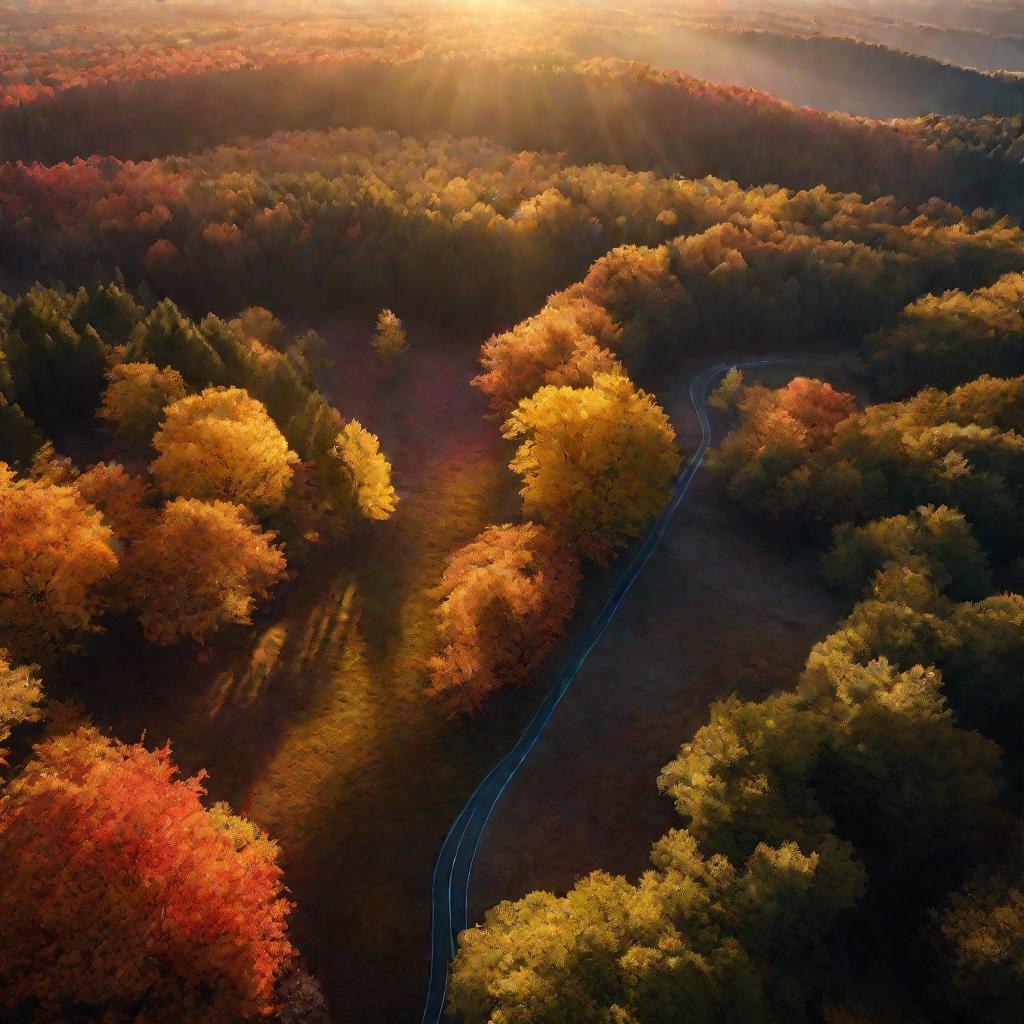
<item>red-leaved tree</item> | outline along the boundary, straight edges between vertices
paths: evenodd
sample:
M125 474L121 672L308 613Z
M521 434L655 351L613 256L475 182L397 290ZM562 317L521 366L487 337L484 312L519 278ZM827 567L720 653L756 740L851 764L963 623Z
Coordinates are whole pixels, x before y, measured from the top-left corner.
M6 874L0 892L0 1007L34 1007L35 1020L145 1021L154 1024L232 1024L261 1017L272 1009L276 982L295 955L285 928L291 905L284 897L276 845L250 823L232 815L225 805L203 806L202 776L179 780L167 748L154 751L109 740L87 727L43 742L0 801L0 860Z

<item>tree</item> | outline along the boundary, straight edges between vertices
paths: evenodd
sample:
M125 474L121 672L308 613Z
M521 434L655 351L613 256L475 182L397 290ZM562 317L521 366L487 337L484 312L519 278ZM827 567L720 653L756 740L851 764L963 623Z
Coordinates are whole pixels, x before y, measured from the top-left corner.
M580 576L576 557L552 531L535 523L491 527L450 557L440 585L439 629L441 652L429 661L430 694L443 701L450 714L478 712L488 694L504 686L531 684L536 671L562 635L578 595Z
M731 698L712 706L711 720L663 771L658 785L674 799L682 819L706 849L722 852L736 862L748 856L758 842L797 842L801 849L821 849L823 838L832 833L852 845L867 867L871 883L882 891L899 891L907 914L913 906L919 911L978 858L999 833L999 748L978 734L957 728L943 698L941 675L933 668L917 665L901 672L881 658L861 665L827 641L813 650L796 692L753 703Z
M378 355L386 364L391 364L407 351L407 344L406 333L399 317L389 309L383 309L377 317L375 335L373 344Z
M830 868L817 853L805 855L792 843L773 848L762 843L739 868L722 856L704 857L691 834L676 828L657 842L650 853L655 868L634 884L598 871L580 880L564 898L537 891L516 902L503 902L488 912L481 926L461 933L450 984L450 1011L468 1024L510 1021L538 1024L676 1024L680 1019L705 1024L722 1021L766 1022L802 1016L817 979L809 965L819 968L825 960L824 940L836 916L855 902L863 888L863 871L838 849Z
M4 762L4 752L2 745L10 736L13 728L22 723L36 721L41 717L39 706L43 696L42 685L36 674L36 666L13 666L9 660L7 651L0 647L0 767Z
M678 470L679 456L669 419L649 394L635 389L629 379L620 374L597 374L591 387L579 388L548 386L522 401L503 426L505 438L525 438L509 466L523 477L524 512L575 538L584 552L598 559L606 558L610 552L641 532L648 519L659 511L665 500L665 490Z
M16 480L6 465L0 462L0 642L16 660L50 660L62 650L73 647L84 634L98 631L96 620L106 605L104 586L119 562L111 546L111 532L98 511L84 500L75 487L28 479Z
M227 623L249 624L255 605L267 596L286 569L285 557L273 543L274 535L260 530L244 507L220 501L206 502L182 498L167 503L152 527L132 546L126 566L126 604L136 611L147 640L164 646L189 636L201 643L208 633Z
M951 895L946 907L936 915L938 926L936 944L948 997L969 1018L1000 1024L1009 1024L1019 1018L1024 992L1024 868L1019 851L1008 865L986 865L975 871L962 890Z
M3 376L7 377L6 398L13 404L17 404L32 421L48 431L64 428L81 416L90 414L95 407L101 390L109 349L91 325L85 325L79 332L71 325L72 303L63 291L37 286L12 303L8 316L0 317L0 349L5 357Z
M1024 595L1008 593L989 597L979 602L958 605L950 616L949 625L953 640L948 656L941 663L950 703L964 727L975 728L996 739L1012 757L1018 758L1024 753L1020 725L1024 718Z
M491 408L507 416L521 400L531 395L543 385L590 386L596 373L612 373L621 366L610 348L616 342L618 330L605 309L582 297L571 298L563 294L551 297L540 313L520 323L510 331L493 336L482 347L480 361L484 371L471 382L489 396Z
M151 362L162 368L169 367L176 369L190 386L200 388L219 382L223 373L222 359L194 323L182 314L172 300L164 299L155 306L143 321L134 328L127 350L127 362Z
M80 332L87 326L93 327L99 336L110 346L122 346L126 344L133 328L143 317L143 311L133 295L120 281L107 284L100 284L91 293L81 288L77 294L72 316L72 324Z
M180 373L170 366L162 370L152 363L121 363L111 369L107 376L108 383L102 397L98 415L110 425L116 435L134 444L145 445L151 441L163 418L165 408L185 396L186 386Z
M709 406L721 412L731 412L736 409L743 396L745 386L743 373L738 367L734 366L723 376L718 386L712 394L708 402Z
M114 536L122 546L137 539L151 522L153 512L147 505L152 489L143 478L129 474L121 464L101 462L92 466L74 479L74 487L86 502L98 509L107 525L112 529Z
M358 421L352 420L344 426L337 436L332 455L333 461L343 479L358 513L367 519L380 521L389 519L396 509L399 499L391 483L391 466L380 450L378 437L363 428Z
M106 739L93 729L81 729L43 742L0 802L0 858L8 875L0 897L0 1003L9 1011L32 1007L34 1020L60 1022L83 1012L91 1019L146 1020L158 1024L224 1024L261 1019L271 1008L275 984L294 955L285 930L290 904L285 900L275 844L252 824L232 814L225 804L204 807L202 776L179 780L167 748L152 751Z
M151 471L161 489L168 495L221 500L243 504L259 514L280 507L292 478L292 467L298 459L262 404L240 388L208 388L200 394L179 399L165 410L165 422L152 441L158 456L152 464Z
M613 321L621 327L616 343L627 365L631 367L641 364L653 354L669 350L692 331L697 319L697 312L693 301L672 270L669 252L665 247L620 246L595 262L582 283L581 290L586 297L607 310Z
M940 506L921 506L912 513L874 521L858 527L843 523L833 531L833 544L822 560L826 578L858 598L869 588L878 573L891 566L905 567L929 577L938 588L960 598L979 598L989 592L991 584L986 558L963 515L958 510Z
M8 465L25 467L30 463L33 456L43 442L43 437L18 404L11 404L0 390L0 461L5 461ZM0 370L3 366L3 358L0 352Z
M254 306L242 311L237 318L231 322L231 326L237 327L245 339L253 339L265 345L280 347L279 343L284 330L283 325L273 315L270 311L262 307Z
M939 295L925 294L906 307L891 325L865 339L862 352L868 371L886 396L902 396L927 386L951 388L985 374L1001 377L1010 377L1024 372L1024 275L1016 273L1003 276L989 287L970 292L952 290Z

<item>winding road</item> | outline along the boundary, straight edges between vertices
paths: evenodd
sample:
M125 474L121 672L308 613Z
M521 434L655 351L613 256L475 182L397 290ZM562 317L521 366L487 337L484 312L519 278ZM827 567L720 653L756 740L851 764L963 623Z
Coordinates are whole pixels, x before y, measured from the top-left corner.
M458 934L471 924L468 919L469 882L475 856L484 831L498 801L542 735L543 730L588 657L603 636L625 598L659 544L705 458L711 442L711 426L707 403L712 384L731 368L750 369L770 365L832 362L829 356L779 355L732 363L715 363L691 378L689 396L701 429L701 441L672 484L670 501L645 535L642 543L622 573L612 593L555 678L549 693L511 750L492 769L469 798L445 838L434 869L432 884L431 958L428 989L421 1024L439 1024L443 1020L449 963L455 952Z

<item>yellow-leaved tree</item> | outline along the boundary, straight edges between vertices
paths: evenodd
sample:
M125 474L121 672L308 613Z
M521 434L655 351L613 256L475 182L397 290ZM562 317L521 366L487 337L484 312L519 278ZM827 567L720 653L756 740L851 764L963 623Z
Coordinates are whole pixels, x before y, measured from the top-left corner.
M113 367L107 375L108 384L103 394L98 416L109 424L115 435L134 444L144 445L149 443L162 421L164 408L185 396L187 388L181 374L172 367L158 368L155 364L146 362L127 362Z
M0 642L16 660L50 660L62 649L72 647L85 633L98 631L96 620L106 605L105 584L119 563L111 545L111 530L75 487L30 479L16 480L5 463L0 462Z
M523 477L524 513L568 533L587 556L601 560L638 533L665 502L665 490L678 470L679 456L669 419L650 395L636 389L625 374L595 374L593 386L581 388L547 386L522 401L503 426L505 438L524 438L509 467Z
M158 456L152 464L151 471L160 488L169 496L221 500L244 505L260 515L280 507L292 478L294 465L298 459L260 401L253 398L243 389L214 387L179 400L167 408L163 427L152 440Z
M392 363L407 351L406 333L401 320L391 309L383 309L377 318L375 334L373 344L378 355L385 363Z
M286 569L285 557L274 543L274 533L261 530L244 507L220 501L206 502L181 497L166 505L152 527L131 547L127 561L125 594L127 605L136 611L147 640L164 646L189 636L198 641L225 623L249 624L255 605L267 596Z
M379 438L365 429L358 421L352 420L344 426L338 435L332 454L343 478L351 490L352 499L360 515L369 520L386 520L394 513L399 500L391 482L391 467L387 459L380 450Z

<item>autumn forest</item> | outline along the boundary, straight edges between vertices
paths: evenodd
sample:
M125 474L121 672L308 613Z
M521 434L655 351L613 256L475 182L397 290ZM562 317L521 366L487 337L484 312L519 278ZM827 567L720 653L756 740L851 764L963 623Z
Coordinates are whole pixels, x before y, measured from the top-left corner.
M590 0L567 6L547 0L0 0L0 1003L3 1024L1010 1024L1024 998L1024 13L1015 0Z

